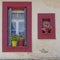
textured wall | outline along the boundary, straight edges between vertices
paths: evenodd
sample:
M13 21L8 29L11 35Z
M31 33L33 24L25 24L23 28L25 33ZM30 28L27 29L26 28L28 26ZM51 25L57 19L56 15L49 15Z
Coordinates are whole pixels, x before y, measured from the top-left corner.
M51 56L51 58L55 57L57 59L59 56L60 58L60 5L59 7L60 3L60 0L0 0L0 60L1 58L4 59L8 59L8 58L12 59L16 58L14 59L21 59L25 58L23 59L29 58L42 59L44 56L44 59L48 57L50 58ZM15 53L11 52L10 53L8 52L2 52L2 2L5 1L15 1L13 2L18 1L18 2L23 1L31 1L32 3L32 52L30 53L28 53L24 52L26 53L22 52L13 52ZM37 18L38 20L37 15L38 13L55 13L56 19L55 17L56 21L55 19L56 25L55 23L56 27L56 39L51 40L53 39L49 40L40 40L42 39L38 40L37 35L38 29L37 31L38 24L37 23L38 21Z

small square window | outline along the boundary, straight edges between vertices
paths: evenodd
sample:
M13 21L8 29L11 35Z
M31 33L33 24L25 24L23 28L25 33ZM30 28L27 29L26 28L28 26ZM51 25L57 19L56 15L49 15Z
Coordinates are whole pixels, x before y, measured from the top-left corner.
M52 13L47 14L49 13L45 14L41 13L43 14L38 14L38 39L55 39L55 15L56 14Z

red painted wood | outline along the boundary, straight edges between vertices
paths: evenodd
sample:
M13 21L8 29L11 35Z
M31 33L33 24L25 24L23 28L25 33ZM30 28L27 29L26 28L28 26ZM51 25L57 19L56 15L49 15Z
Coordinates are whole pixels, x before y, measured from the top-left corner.
M32 50L32 9L31 2L3 2L3 10L2 14L3 12L2 17L2 51L5 52L31 52ZM20 46L14 47L8 46L8 8L10 8L10 7L14 9L22 9L27 8L27 46L22 46L21 48Z
M12 8L12 10L24 10L25 7L11 7L13 6L10 7L8 8Z
M55 14L53 13L42 13L40 14L39 12L38 17L38 39L55 39L56 38L55 35ZM52 27L51 32L52 33L42 33L42 20L44 19L50 19L50 23Z

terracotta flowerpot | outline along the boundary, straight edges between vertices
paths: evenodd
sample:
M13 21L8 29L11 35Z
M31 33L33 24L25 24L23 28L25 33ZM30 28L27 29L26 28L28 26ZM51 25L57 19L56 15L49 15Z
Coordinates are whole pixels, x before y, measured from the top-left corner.
M23 46L24 43L23 40L19 40L18 42L18 46Z
M16 47L17 45L17 41L13 40L12 43L12 47Z

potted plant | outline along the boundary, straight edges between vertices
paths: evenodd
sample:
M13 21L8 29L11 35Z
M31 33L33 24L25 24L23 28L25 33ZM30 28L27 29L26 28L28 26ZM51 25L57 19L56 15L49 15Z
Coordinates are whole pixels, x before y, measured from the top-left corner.
M19 35L18 45L21 46L23 46L24 42L24 36L23 35Z
M12 35L11 38L11 43L13 47L16 47L17 45L17 39L18 41L17 36L18 35Z

